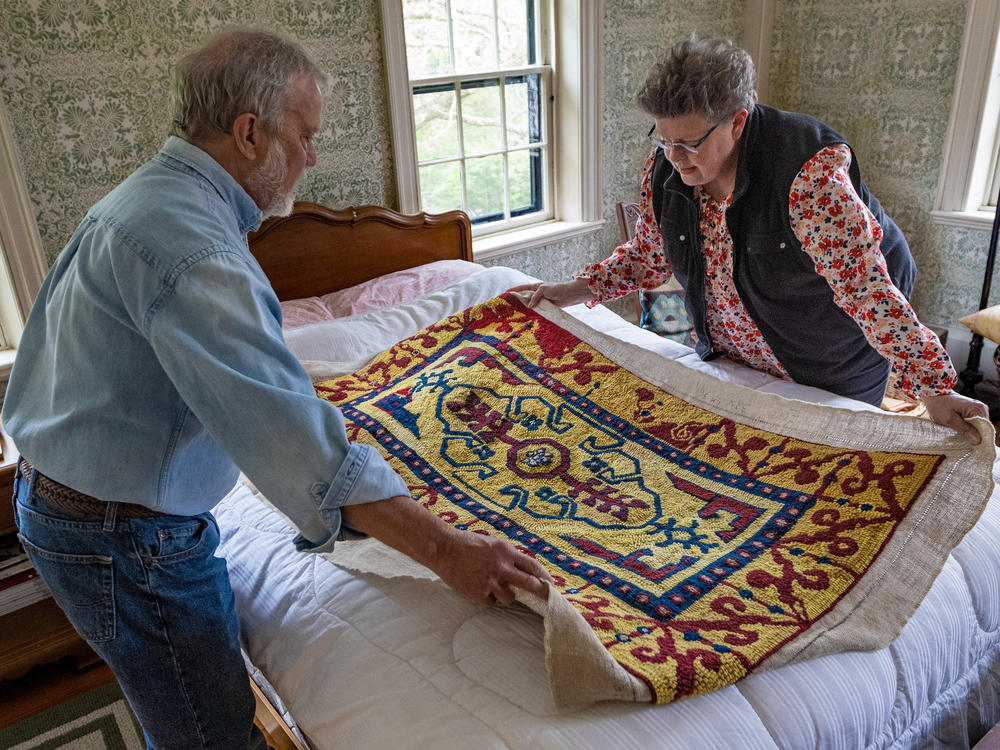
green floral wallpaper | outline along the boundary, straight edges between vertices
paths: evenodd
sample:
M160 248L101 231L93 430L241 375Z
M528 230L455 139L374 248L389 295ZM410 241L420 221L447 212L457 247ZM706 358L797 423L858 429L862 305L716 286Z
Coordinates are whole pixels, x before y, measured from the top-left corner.
M325 106L325 127L317 138L318 164L305 178L301 197L337 206L365 203L396 203L377 0L75 0L4 0L0 20L0 91L14 126L14 136L46 251L51 262L89 206L158 150L166 136L168 115L168 70L174 60L214 32L236 24L275 29L298 40L334 81Z
M166 134L168 69L171 62L212 32L233 25L266 26L297 38L334 80L317 144L320 163L307 175L300 197L336 206L366 203L396 205L378 0L5 0L0 18L0 93L13 122L15 140L48 258L53 259L89 206L159 148ZM930 221L966 12L967 0L777 0L771 67L771 104L819 116L846 135L858 151L867 181L909 237L920 268L914 302L925 321L949 324L976 306L986 232L942 228ZM565 279L585 263L605 257L618 241L614 202L636 198L640 168L646 155L645 119L634 105L634 94L659 50L694 31L742 38L745 0L709 0L695 4L656 0L605 0L602 151L604 227L592 235L499 259L545 279Z
M933 223L930 216L935 201L968 3L963 0L841 0L835 4L818 0L778 0L771 61L771 103L781 108L810 113L839 130L856 149L865 181L906 235L919 267L913 303L924 322L956 326L958 318L978 307L988 232L948 228Z

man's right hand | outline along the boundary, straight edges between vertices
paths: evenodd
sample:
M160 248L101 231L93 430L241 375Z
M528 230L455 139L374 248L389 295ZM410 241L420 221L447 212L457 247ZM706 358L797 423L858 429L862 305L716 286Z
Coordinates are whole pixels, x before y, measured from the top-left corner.
M522 588L543 599L548 597L548 583L552 580L546 570L535 560L517 549L510 542L467 531L455 530L444 547L437 563L432 566L444 582L460 593L476 601L487 604L499 603L510 604L515 600L515 588Z
M580 278L568 282L554 283L540 282L516 286L508 290L513 292L524 291L529 291L533 292L527 303L529 307L535 307L542 299L546 299L560 307L564 307L596 299L590 290L587 278Z
M342 518L353 528L376 538L405 554L437 573L444 582L464 596L484 604L511 603L514 599L514 588L522 588L546 600L551 577L539 563L507 541L455 528L407 496L397 496L378 501L341 507Z

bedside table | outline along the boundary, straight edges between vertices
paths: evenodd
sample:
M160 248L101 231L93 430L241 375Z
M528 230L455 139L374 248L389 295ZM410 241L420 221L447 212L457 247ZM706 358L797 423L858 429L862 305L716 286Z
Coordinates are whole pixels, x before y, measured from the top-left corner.
M17 678L36 666L58 660L67 656L73 657L79 669L97 663L98 658L83 639L79 637L55 602L49 597L0 617L0 681ZM0 443L3 453L0 459L0 535L16 531L12 501L14 477L19 454L9 436L0 428Z

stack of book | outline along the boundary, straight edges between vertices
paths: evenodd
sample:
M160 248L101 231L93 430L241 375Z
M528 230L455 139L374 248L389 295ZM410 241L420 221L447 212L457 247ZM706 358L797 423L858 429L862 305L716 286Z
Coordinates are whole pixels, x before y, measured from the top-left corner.
M0 536L0 616L4 615L34 603L51 595L49 589L33 567L15 533L11 533Z

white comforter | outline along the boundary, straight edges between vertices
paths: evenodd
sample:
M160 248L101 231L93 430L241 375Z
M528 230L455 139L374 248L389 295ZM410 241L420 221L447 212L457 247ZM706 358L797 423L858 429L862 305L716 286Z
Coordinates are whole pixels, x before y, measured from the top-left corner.
M875 748L968 748L1000 719L1000 502L995 491L980 521L951 555L930 592L892 647L877 652L840 654L757 674L729 688L663 706L605 703L577 709L556 709L550 695L543 659L541 618L523 607L489 608L468 602L420 570L388 579L338 566L325 556L296 553L291 541L295 533L268 503L240 484L216 509L248 654L272 686L314 748L519 748L781 748L789 750ZM290 348L316 372L344 370L348 365L329 366L316 361L358 362L450 313L493 296L530 278L510 269L490 268L408 304L287 332ZM819 390L789 383L729 362L703 363L688 349L629 324L604 308L569 308L570 312L599 329L724 379L784 396L856 409L873 408ZM365 543L378 555L378 542Z

